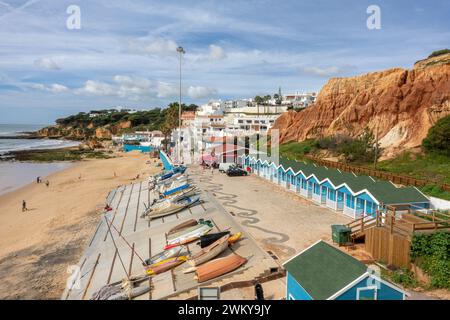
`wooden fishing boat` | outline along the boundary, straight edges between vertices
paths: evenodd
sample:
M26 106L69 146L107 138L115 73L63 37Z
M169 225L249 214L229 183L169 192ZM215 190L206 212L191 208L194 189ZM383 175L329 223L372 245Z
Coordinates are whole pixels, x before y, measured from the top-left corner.
M196 271L196 278L199 283L207 281L223 275L232 271L238 268L247 262L247 259L240 256L236 254L232 254L223 258L219 258L208 262L202 265L197 267Z
M169 244L164 247L164 250L168 250L172 248L174 248L180 246L186 245L193 242L198 240L199 238L199 236L193 236L191 237L176 243Z
M178 178L174 180L169 182L166 184L162 184L159 188L159 192L162 193L166 192L166 191L174 189L186 184L187 184L187 177L179 177L179 180Z
M160 194L164 197L171 196L169 195L175 194L181 192L186 189L192 186L186 182L186 183L182 185L172 189L166 191Z
M177 236L171 237L167 240L167 242L170 246L170 244L182 243L182 242L192 238L199 237L206 234L211 231L213 227L209 225L202 224L194 227L196 229L192 229L188 228L189 230L188 231L181 234L174 234Z
M171 235L172 234L183 230L189 227L198 225L198 221L195 219L190 219L172 228L168 231L167 235Z
M199 238L200 240L197 244L202 248L204 248L210 245L216 241L222 238L223 236L231 234L230 233L230 231L227 231L223 232L215 233L204 235Z
M182 249L181 247L175 247L168 250L165 250L155 255L150 258L145 260L143 263L144 266L149 266L170 258L175 257L179 255Z
M150 266L146 269L146 273L149 275L155 275L160 274L174 268L179 265L183 263L187 260L187 256L178 256L180 257L175 257L167 259L161 262L154 265Z
M158 204L159 203L167 201L175 201L182 198L195 195L197 192L197 187L193 186L191 187L179 192L166 197L163 197L154 201L152 205L153 206Z
M229 235L225 235L219 239L190 257L188 264L193 267L195 267L208 261L214 258L224 251L228 248L229 242L228 244Z
M200 196L192 196L190 197L185 197L174 202L169 201L162 203L156 207L152 207L147 214L147 218L152 219L168 215L173 214L182 210L200 201Z

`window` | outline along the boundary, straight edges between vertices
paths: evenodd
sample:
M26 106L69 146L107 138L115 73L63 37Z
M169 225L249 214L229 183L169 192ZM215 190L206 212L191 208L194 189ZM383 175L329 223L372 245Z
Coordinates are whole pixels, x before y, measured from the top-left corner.
M243 122L243 120L238 120L238 123L242 124Z
M369 286L367 287L357 288L356 299L359 300L377 300L377 287L375 286Z
M198 299L201 300L220 300L220 288L218 287L204 287L198 289Z

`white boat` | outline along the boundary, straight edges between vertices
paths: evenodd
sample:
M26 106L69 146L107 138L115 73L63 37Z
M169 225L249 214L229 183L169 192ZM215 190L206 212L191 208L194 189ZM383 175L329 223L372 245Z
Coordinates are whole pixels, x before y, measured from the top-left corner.
M189 266L195 267L208 261L214 258L227 249L229 244L228 240L230 236L226 235L214 242L210 245L204 248L195 254L191 256L188 262Z
M155 264L167 259L179 256L182 249L182 247L175 247L170 249L161 252L155 255L150 258L145 260L144 265L147 266Z
M179 199L176 201L168 201L160 203L156 206L152 207L146 214L147 218L152 219L168 215L173 214L182 210L200 201L200 196L192 196L190 197L186 197Z
M193 186L179 192L160 199L154 201L151 207L160 203L168 201L174 202L185 197L192 196L198 192L197 187Z
M178 233L171 235L175 237L168 237L167 242L170 246L170 244L175 244L180 243L188 239L197 238L201 236L206 234L212 230L212 226L203 224L201 224L192 229L188 227L188 231L178 235Z
M174 180L170 183L161 185L158 191L161 193L163 193L169 190L171 190L187 184L187 177L181 176L180 179L176 179Z

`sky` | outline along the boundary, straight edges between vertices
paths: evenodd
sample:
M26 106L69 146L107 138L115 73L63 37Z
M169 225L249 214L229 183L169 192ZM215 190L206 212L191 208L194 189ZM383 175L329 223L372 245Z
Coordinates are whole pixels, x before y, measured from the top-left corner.
M416 61L424 58L436 50L450 47L450 0L423 1L413 0L338 0L277 0L178 1L108 0L71 1L0 0L0 123L19 123L50 124L57 118L78 112L120 106L142 109L162 107L178 99L179 63L176 48L181 45L186 51L182 59L182 102L201 104L211 99L245 98L276 93L280 86L283 93L319 91L329 78L352 76L393 67L411 68ZM367 28L367 20L374 12L366 12L371 4L380 7L380 29ZM79 20L74 19L73 4L79 9Z

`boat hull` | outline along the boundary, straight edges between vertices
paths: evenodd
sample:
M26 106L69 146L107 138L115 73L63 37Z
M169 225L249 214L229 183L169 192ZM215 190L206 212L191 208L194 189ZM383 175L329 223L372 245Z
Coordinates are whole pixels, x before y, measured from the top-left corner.
M189 227L195 226L198 225L198 221L195 219L190 219L176 226L169 230L170 231L166 234L169 235L181 231Z
M209 261L217 256L227 249L229 244L228 243L229 235L225 235L210 245L204 248L199 252L195 254L188 260L188 264L193 267L198 266Z
M235 270L247 262L247 259L240 256L236 254L231 255L226 257L213 260L202 265L196 268L196 276L199 283L207 281L221 276Z

